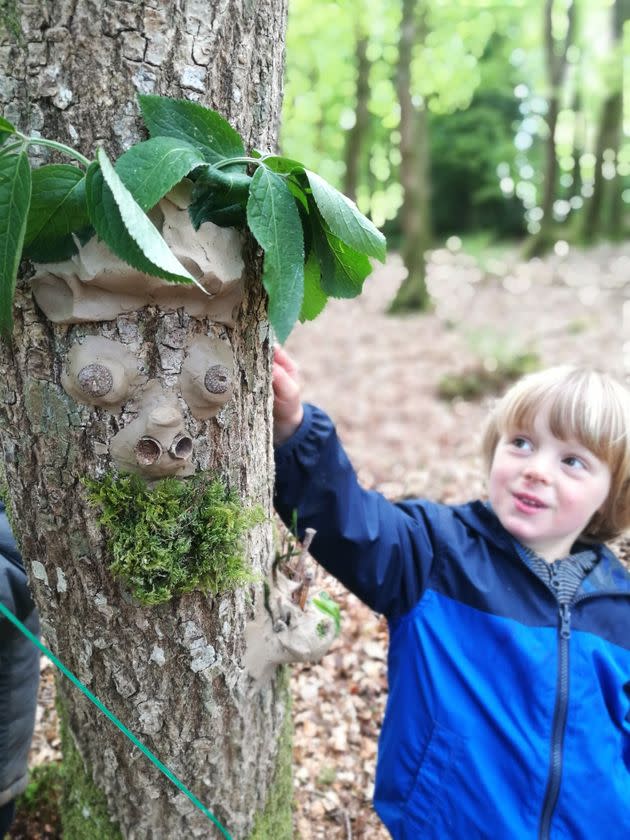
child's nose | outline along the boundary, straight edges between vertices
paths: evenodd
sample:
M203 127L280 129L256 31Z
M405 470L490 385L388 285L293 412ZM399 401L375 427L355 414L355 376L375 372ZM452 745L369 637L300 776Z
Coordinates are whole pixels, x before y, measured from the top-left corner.
M550 474L548 469L544 464L536 462L537 463L531 463L526 466L523 473L525 479L532 482L537 482L547 484L550 482Z

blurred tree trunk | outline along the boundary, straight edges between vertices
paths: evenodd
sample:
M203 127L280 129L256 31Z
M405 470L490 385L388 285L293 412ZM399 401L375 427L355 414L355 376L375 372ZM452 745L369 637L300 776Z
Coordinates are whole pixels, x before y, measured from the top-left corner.
M583 218L582 239L587 242L592 242L602 234L614 239L620 237L622 225L622 179L617 170L617 160L622 139L623 109L623 53L622 46L624 21L630 18L630 0L614 0L611 10L611 37L609 89L602 106L598 129L595 153L596 157L593 192L586 205ZM614 176L606 177L607 167L614 167Z
M578 75L572 106L574 117L573 148L573 159L572 182L568 192L569 197L574 196L580 196L582 188L581 159L584 153L585 135L585 115L582 108L581 75Z
M558 173L558 166L555 137L567 66L567 52L574 39L576 20L576 0L571 3L566 12L566 33L561 39L555 38L553 30L554 4L558 0L544 0L544 38L546 65L549 89L546 119L548 131L545 147L544 177L541 206L543 213L540 231L525 244L525 256L530 257L541 253L549 248L553 240L553 206L556 196Z
M357 23L356 48L356 90L355 123L346 135L345 161L346 167L344 183L344 193L355 202L358 184L362 153L369 126L369 112L368 108L369 96L369 83L370 63L367 56L368 36L360 31L360 23Z
M0 348L1 439L15 526L47 642L63 662L165 763L237 839L292 837L290 767L286 767L288 704L286 679L280 674L254 695L242 664L244 630L260 588L209 598L195 592L156 607L140 607L108 573L108 547L80 480L110 467L109 443L123 418L72 402L60 384L64 358L73 342L102 330L150 361L151 373L165 388L172 388L173 370L191 333L216 334L217 324L149 306L104 324L52 325L34 303L26 278L18 281L13 342ZM274 149L279 121L286 14L285 0L209 0L205 2L72 0L38 3L16 0L0 32L0 108L23 131L66 142L92 158L98 142L114 157L141 136L137 92L189 98L221 111L243 136L246 146ZM161 840L219 836L219 830L68 682L59 682L69 787L63 815L64 840L108 840L115 837ZM247 505L256 502L271 511L270 340L256 260L249 253L244 299L235 327L228 333L235 361L235 392L220 421L184 419L194 438L196 468L217 471ZM267 573L273 554L270 522L248 534L245 550L255 572Z
M401 154L400 175L403 191L403 203L400 215L402 239L401 249L403 261L408 273L389 308L391 313L424 310L430 305L425 281L426 267L425 253L430 248L432 231L430 212L431 187L430 182L430 151L427 107L425 102L418 106L414 104L411 86L411 65L414 46L424 42L428 32L427 16L428 10L424 0L403 0L399 45L399 55L397 73L397 88L400 107L400 150Z

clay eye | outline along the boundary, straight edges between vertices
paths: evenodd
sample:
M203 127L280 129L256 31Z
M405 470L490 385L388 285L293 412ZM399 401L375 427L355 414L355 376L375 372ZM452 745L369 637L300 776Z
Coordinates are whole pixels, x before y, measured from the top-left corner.
M198 336L190 345L187 356L183 364L180 382L182 395L190 409L192 415L198 419L206 419L216 415L232 396L234 385L234 367L231 347L227 341L211 336Z
M204 380L205 389L211 394L216 395L221 395L226 393L230 387L230 371L225 365L214 365L207 370Z
M77 379L79 386L86 396L97 397L103 397L111 391L113 386L113 376L109 368L102 364L93 363L87 365L81 369L77 375Z
M106 407L113 409L121 405L129 396L134 387L146 378L138 372L138 363L136 357L120 343L100 336L87 336L80 342L76 342L69 351L65 367L62 373L62 384L67 393L78 402Z

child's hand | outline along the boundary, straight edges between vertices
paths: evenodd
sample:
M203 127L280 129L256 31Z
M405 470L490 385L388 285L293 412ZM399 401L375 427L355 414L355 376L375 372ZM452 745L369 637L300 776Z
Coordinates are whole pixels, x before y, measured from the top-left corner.
M273 415L274 425L274 444L279 445L285 442L297 429L302 422L303 412L297 366L290 357L280 346L275 345L274 352L272 380L274 395Z

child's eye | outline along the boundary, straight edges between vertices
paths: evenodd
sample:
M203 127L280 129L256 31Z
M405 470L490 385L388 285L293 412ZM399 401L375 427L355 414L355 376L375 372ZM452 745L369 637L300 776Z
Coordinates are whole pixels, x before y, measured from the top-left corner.
M564 463L571 467L575 469L586 469L587 467L586 462L577 456L572 455L564 458Z
M521 436L517 436L511 439L511 443L514 447L518 449L527 450L532 448L532 443L526 438Z

